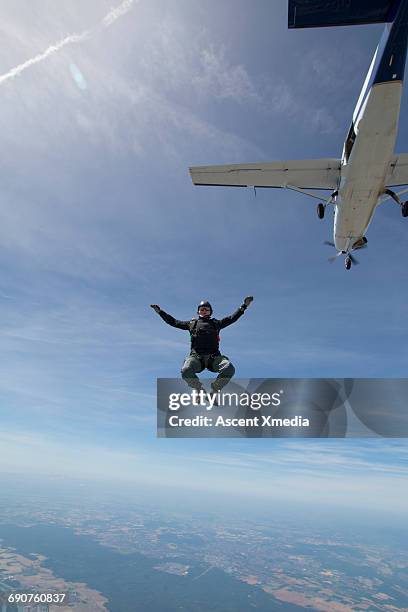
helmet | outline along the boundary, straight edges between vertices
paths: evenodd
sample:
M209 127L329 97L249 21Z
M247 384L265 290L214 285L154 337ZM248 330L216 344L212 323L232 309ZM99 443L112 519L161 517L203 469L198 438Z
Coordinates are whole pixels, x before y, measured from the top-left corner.
M201 301L198 306L197 308L197 312L198 312L200 307L206 307L210 309L210 315L212 314L213 310L211 304L207 301Z

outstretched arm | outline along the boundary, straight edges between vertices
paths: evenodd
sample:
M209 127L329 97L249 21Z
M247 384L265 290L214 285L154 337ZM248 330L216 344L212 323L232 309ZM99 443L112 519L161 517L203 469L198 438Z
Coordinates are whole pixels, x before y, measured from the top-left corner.
M152 304L151 306L164 321L168 324L179 329L189 330L189 321L184 321L176 320L175 318L164 311L156 304Z
M247 308L253 300L253 296L247 296L244 300L242 305L231 315L224 318L219 321L220 325L220 330L230 325L238 320L244 313Z

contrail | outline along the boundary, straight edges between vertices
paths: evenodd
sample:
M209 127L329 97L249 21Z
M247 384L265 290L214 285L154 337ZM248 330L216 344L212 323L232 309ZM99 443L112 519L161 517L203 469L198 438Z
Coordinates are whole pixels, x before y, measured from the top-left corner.
M114 8L103 18L102 23L104 27L109 27L115 21L120 17L127 13L130 9L132 5L134 0L125 0L116 8Z
M50 56L56 53L66 45L77 43L85 39L91 32L86 31L81 34L76 34L68 36L59 42L47 48L47 50L40 54L13 68L6 74L0 76L0 84L11 78L18 76L29 67L38 63Z
M38 63L60 51L64 47L71 44L76 44L81 42L90 36L100 28L106 28L110 26L119 18L127 13L132 7L134 0L124 0L118 7L111 9L98 25L91 29L78 34L73 34L50 46L43 52L13 68L3 75L0 75L0 85L8 80L17 77L28 68Z

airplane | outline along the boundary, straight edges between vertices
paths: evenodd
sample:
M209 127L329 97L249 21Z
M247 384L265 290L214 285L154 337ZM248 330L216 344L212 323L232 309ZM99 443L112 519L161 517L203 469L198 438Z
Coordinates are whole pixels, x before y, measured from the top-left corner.
M345 141L341 158L330 158L294 161L280 161L229 165L197 166L189 169L193 184L200 185L283 188L293 190L322 201L317 206L317 214L320 219L324 218L326 207L333 205L334 212L333 242L325 242L336 248L338 254L328 260L333 261L339 256L344 255L345 268L350 271L351 265L359 263L351 252L367 247L366 232L377 206L386 200L393 199L400 207L403 217L408 217L408 201L403 202L400 198L408 189L396 192L390 188L408 186L408 154L394 154L397 133L407 49L408 25L408 0L288 0L288 28L304 28L382 23L386 23L384 32L373 58L354 111L350 128ZM327 198L308 190L326 190L331 192Z

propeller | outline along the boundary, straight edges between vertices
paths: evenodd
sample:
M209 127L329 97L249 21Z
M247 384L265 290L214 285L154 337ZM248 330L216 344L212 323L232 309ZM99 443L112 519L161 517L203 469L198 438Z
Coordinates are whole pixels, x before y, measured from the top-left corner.
M340 251L336 253L336 255L329 257L328 260L331 264L332 263L343 253ZM324 241L324 244L329 246L335 248L335 244L333 242L329 241L325 240L327 241Z
M350 253L348 253L348 258L349 256L351 260L353 264L354 265L359 265L360 262Z
M340 251L341 252L337 252L336 255L329 257L328 260L330 263L333 263L337 258L338 257L344 254Z
M333 263L339 256L344 255L348 256L353 264L354 265L359 265L360 262L349 252L345 253L341 251L339 251L333 256L328 258L329 263ZM325 240L324 244L335 248L335 244L333 242ZM358 249L366 248L368 244L364 244Z

